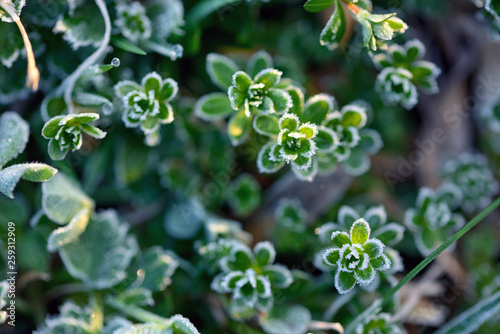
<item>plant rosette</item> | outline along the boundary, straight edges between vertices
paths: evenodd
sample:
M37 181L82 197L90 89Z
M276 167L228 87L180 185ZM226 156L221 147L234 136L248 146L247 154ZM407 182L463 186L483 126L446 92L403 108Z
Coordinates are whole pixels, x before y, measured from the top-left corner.
M443 173L444 179L448 182L453 184L458 188L462 195L462 201L461 208L465 213L469 214L479 209L483 209L491 202L492 198L499 190L499 184L488 165L488 160L483 154L473 154L465 153L454 159L449 160L444 164Z
M386 50L380 53L376 54L372 57L375 67L381 71L377 77L376 84L376 89L381 95L383 101L388 105L400 104L408 110L414 107L418 102L418 95L417 88L428 94L436 94L439 90L436 79L440 75L441 71L434 63L428 61L422 60L426 51L425 47L420 41L415 39L407 42L405 45L392 45Z
M268 312L272 309L274 300L272 289L286 289L294 281L291 272L284 265L273 264L276 256L275 250L271 242L258 242L253 249L253 252L245 245L241 243L234 243L228 255L221 258L219 264L223 272L216 276L211 284L211 288L215 291L222 294L231 294L230 308L232 316L237 318L244 317L249 317L255 314L255 312Z
M48 152L52 160L60 160L64 159L70 150L74 152L82 147L83 139L82 132L96 139L101 139L105 137L106 133L98 128L89 124L99 119L100 118L99 114L93 113L82 113L78 114L72 114L65 116L56 116L47 121L42 129L42 136L47 139L49 139Z
M455 208L460 201L462 197L461 193L457 187L451 184L447 184L436 191L428 188L421 188L417 197L415 208L408 209L405 213L404 223L412 234L416 245L418 249L423 256L427 256L441 244L455 231L465 224L465 219L462 215L452 212L452 208Z
M122 119L126 127L131 128L139 127L146 136L145 141L147 145L152 146L159 144L160 139L159 130L161 124L165 124L172 123L174 119L174 112L170 102L176 97L178 90L178 83L171 78L163 79L157 72L153 72L146 75L142 80L140 85L132 81L127 80L121 81L114 86L115 94L121 99L123 108L122 113Z
M345 232L339 231L332 233L331 240L333 241L334 247L327 249L323 254L323 258L325 263L336 268L334 284L339 293L344 294L352 290L358 284L361 286L366 286L374 282L378 271L385 271L391 268L391 262L388 256L384 252L385 245L379 240L375 238L370 238L370 227L366 219L360 218L353 223L349 234Z

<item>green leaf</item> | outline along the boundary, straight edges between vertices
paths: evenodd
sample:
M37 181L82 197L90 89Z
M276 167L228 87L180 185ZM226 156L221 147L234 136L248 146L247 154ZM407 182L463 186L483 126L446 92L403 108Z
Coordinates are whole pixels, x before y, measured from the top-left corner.
M335 101L333 97L326 94L318 94L308 99L304 107L304 111L300 120L304 123L309 122L319 125L326 119L327 114L333 111L334 107Z
M26 4L26 0L10 0L9 2L5 2L4 4L5 6L9 6L14 13L18 16L20 16L22 11L22 10ZM7 22L13 22L12 18L4 9L0 7L0 21Z
M302 116L304 105L304 94L300 88L294 86L290 86L286 89L287 93L291 96L292 101L292 105L288 111L288 113L292 113L297 115L300 119Z
M50 219L59 224L65 224L69 222L80 212L84 209L95 207L93 201L81 190L80 186L60 172L42 185L42 206L45 213Z
M260 173L272 173L276 172L284 166L285 162L283 161L274 161L270 159L270 154L274 146L272 140L265 145L261 149L258 154L257 159L257 166Z
M475 332L482 325L492 317L500 312L500 291L497 291L496 293L479 301L478 303L439 328L435 333L438 334L467 334Z
M265 88L265 89L269 89L275 86L280 81L282 74L282 72L275 69L269 68L270 69L265 69L261 71L256 75L254 79L254 83L260 83L264 84Z
M247 64L247 71L246 71L252 78L256 76L259 72L265 69L274 67L273 66L273 62L272 58L266 51L262 50L257 52L256 52L249 60Z
M49 140L48 151L50 158L55 161L63 160L66 156L68 153L70 149L69 147L62 150L61 149L59 143L55 138Z
M85 230L88 224L90 217L91 211L87 208L83 208L80 212L76 214L68 224L53 231L49 236L47 240L47 248L50 252L54 252L63 246L76 240Z
M290 95L285 90L279 89L270 89L268 92L267 97L271 99L273 103L273 106L276 113L283 113L288 111L292 106L292 99Z
M107 133L96 127L88 124L81 124L80 126L83 132L96 139L103 139L106 135Z
M99 9L94 2L83 2L73 14L74 15L66 15L59 20L53 30L55 32L63 33L63 38L70 43L73 49L77 49L81 47L90 46L98 47L102 40L105 33L105 27L102 16Z
M352 226L350 231L350 235L352 243L357 244L363 244L368 241L370 234L370 227L368 223L362 218L357 220L356 220Z
M290 271L286 266L278 264L268 265L263 268L263 275L268 277L273 287L278 287L276 288L284 289L290 286L293 281L293 277Z
M152 160L151 157L151 149L144 147L141 141L134 138L126 137L116 144L116 154L113 161L116 183L122 187L127 187L141 180L150 170Z
M16 157L23 152L29 139L29 124L21 118L16 112L3 112L0 117L0 170L8 162Z
M346 20L344 11L340 0L336 0L336 6L335 11L331 17L322 31L320 37L320 44L332 49L336 48L344 36L346 29Z
M145 306L150 306L154 305L154 301L152 297L152 293L151 290L141 287L137 288L131 288L127 290L120 293L117 297L118 300L123 303L128 305Z
M203 96L199 99L196 104L194 110L195 115L205 120L212 120L225 118L229 115L234 112L234 111L228 98L228 95L224 93L214 93Z
M24 48L23 40L15 24L6 24L0 23L0 35L4 37L2 40L2 48L0 48L0 62L8 68L11 68L14 63L19 57Z
M0 192L8 197L13 198L13 191L21 178L28 181L35 182L45 182L57 173L56 169L45 164L37 163L26 163L24 164L19 164L13 165L0 171Z
M124 38L116 36L111 39L111 44L125 51L139 55L146 55L147 53L143 50L128 40Z
M335 1L336 0L308 0L304 5L304 9L309 12L318 12L323 10L331 6Z
M65 116L66 110L67 110L67 106L62 96L48 95L44 99L41 106L41 110L43 119L47 121L52 118L58 116Z
M340 250L337 248L330 248L332 249L327 249L323 255L323 259L325 262L326 263L333 266L336 266L338 261L340 258Z
M240 91L246 92L252 84L252 79L246 73L242 71L238 71L233 75L232 80L233 86L237 87Z
M371 265L368 265L365 269L361 270L362 269L355 269L354 272L354 276L358 284L362 286L366 286L370 284L374 281L376 274L375 270L374 269Z
M259 319L259 323L266 334L302 334L307 332L311 321L311 314L309 310L303 306L297 305L289 305L285 306L278 306L273 309L270 314L262 315Z
M360 216L358 212L352 208L344 205L345 206L340 207L338 214L338 219L339 223L343 225L347 230L350 230L353 224L356 220L360 218Z
M340 294L344 294L352 290L356 284L356 280L353 273L343 271L339 269L338 268L335 275L334 284L336 288Z
M164 226L167 233L172 237L176 239L185 240L192 238L199 230L203 221L206 217L206 212L200 201L194 197L172 201L165 212L164 221Z
M74 241L62 247L59 252L64 263L69 272L72 276L81 280L90 287L97 289L104 289L112 287L121 281L126 277L126 272L131 260L137 251L137 245L135 239L127 234L128 230L128 226L120 222L115 212L110 210L99 213L95 218L91 218L85 231Z
M219 54L213 53L207 54L206 64L207 72L211 79L213 83L223 90L227 90L232 84L233 75L240 69L232 60L225 56Z
M157 245L148 249L142 258L139 271L142 279L141 286L153 292L164 290L171 282L171 278L180 263L167 252Z
M336 247L341 248L346 244L351 244L351 239L347 233L346 232L342 232L338 231L332 234L331 239L333 243Z
M186 318L180 315L175 315L169 319L172 321L172 326L174 329L175 333L179 332L183 334L200 334L200 333L194 326L189 319Z
M360 107L356 105L348 105L343 107L341 111L342 115L341 125L344 127L352 126L357 128L361 128L365 126L367 121L367 116L364 108Z
M255 258L259 266L264 266L270 264L271 264L275 261L276 252L273 245L268 241L264 241L256 244L253 250L254 252Z
M371 239L364 243L363 245L363 249L366 254L372 259L376 258L382 255L385 246L384 245L380 240L376 239Z
M332 130L328 128L322 127L318 127L317 135L314 138L318 151L324 153L328 153L333 151L338 145L339 139L336 133Z
M246 138L251 127L252 119L246 116L244 108L241 108L238 112L231 117L228 123L227 129L228 135L233 146L237 146L241 144Z
M275 116L271 115L259 115L254 118L253 125L254 130L258 133L265 136L273 136L278 135L280 130L279 121Z

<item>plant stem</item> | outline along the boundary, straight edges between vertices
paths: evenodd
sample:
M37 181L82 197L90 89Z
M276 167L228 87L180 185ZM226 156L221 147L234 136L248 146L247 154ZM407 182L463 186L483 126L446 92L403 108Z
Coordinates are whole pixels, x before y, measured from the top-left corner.
M332 323L320 321L311 321L309 327L310 330L334 330L342 334L344 333L344 331L343 326L339 323Z
M138 307L131 305L127 305L114 298L111 297L106 299L106 304L115 309L126 314L131 317L136 319L142 322L152 322L157 324L168 325L170 322L170 320L162 317L150 312Z
M104 20L105 26L105 31L103 39L98 49L90 56L68 77L65 80L60 87L64 87L64 100L68 108L68 114L74 113L74 107L71 96L76 82L84 70L93 65L104 53L110 42L111 32L111 23L108 11L104 0L94 0L99 9Z
M10 1L0 0L0 5L11 17L16 24L22 36L26 51L27 57L27 68L26 87L36 91L38 88L40 77L40 73L37 67L33 50L30 40L26 31L19 17L15 12Z
M347 6L348 9L355 14L359 13L361 10L361 8L360 7L356 5L351 2L346 2Z
M474 227L480 222L495 209L500 205L500 196L492 203L480 213L470 221L451 237L447 239L444 243L428 256L412 270L393 288L385 295L382 301L382 304L388 302L393 295L403 286L413 278L421 271L440 254L460 238Z

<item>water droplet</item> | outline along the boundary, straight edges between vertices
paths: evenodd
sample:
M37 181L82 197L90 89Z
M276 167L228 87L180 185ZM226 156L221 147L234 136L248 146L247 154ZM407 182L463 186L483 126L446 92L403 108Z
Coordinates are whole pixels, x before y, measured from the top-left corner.
M183 47L179 44L175 44L171 46L172 54L170 58L173 61L181 57L182 57L183 53Z
M111 64L111 65L115 67L119 67L120 65L120 61L119 59L115 57L115 58L112 59Z

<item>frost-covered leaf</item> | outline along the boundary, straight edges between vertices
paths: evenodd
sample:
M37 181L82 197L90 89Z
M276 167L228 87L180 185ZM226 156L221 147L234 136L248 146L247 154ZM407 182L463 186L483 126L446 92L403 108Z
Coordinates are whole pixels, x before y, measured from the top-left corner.
M77 239L61 248L59 253L67 269L72 276L81 280L87 285L96 289L104 289L112 287L121 281L126 277L126 270L137 251L137 245L134 237L128 235L128 226L120 222L116 212L109 210L91 218L86 229Z
M278 135L280 130L279 125L278 118L273 115L259 115L254 118L253 125L254 130L258 133L265 136L273 136Z
M93 201L83 192L78 184L68 177L61 173L60 172L42 185L42 206L45 213L51 220L60 224L65 224L71 221L71 219L81 211L88 208L92 209L94 205Z
M19 57L24 48L23 40L15 24L0 24L0 36L2 36L2 48L0 48L0 62L8 68L11 68L13 64Z
M150 306L154 305L154 301L152 297L152 291L142 287L137 288L132 288L122 292L116 298L124 304L140 306Z
M284 198L279 203L275 212L275 219L277 223L286 227L291 230L298 232L303 232L306 227L305 222L307 214L300 201L293 199Z
M343 225L347 230L350 230L354 222L360 218L360 216L357 211L352 208L348 206L341 206L339 210L338 215L338 219L339 223Z
M270 314L259 317L259 322L266 334L301 334L306 333L311 321L311 314L308 309L300 305L292 305L290 306L285 306L275 307Z
M273 173L277 171L283 167L285 163L284 161L278 161L270 159L270 155L274 147L273 142L271 141L264 145L261 149L258 154L257 161L257 166L260 173Z
M16 112L3 112L0 117L0 170L8 162L16 157L24 151L29 138L29 124L21 118Z
M227 126L227 132L231 142L233 146L237 146L241 144L245 140L248 135L250 128L251 130L252 123L251 118L247 117L246 113L244 108L243 108L233 115L230 119Z
M346 20L344 10L340 0L335 0L336 7L334 12L322 31L320 37L320 43L325 46L331 50L335 49L338 45L344 36L346 29ZM332 3L334 1L328 1ZM318 8L322 8L322 6ZM324 0L321 1L324 2Z
M35 182L44 182L48 180L57 173L56 169L45 164L39 163L26 163L24 164L18 164L10 166L0 171L0 192L8 197L13 198L13 191L21 178L28 181Z
M467 334L475 332L477 329L489 319L500 311L500 291L480 301L475 305L459 315L437 330L435 333L440 334Z
M261 71L268 68L272 68L273 66L273 62L272 58L266 51L262 50L261 50L252 55L247 64L247 70L246 72L251 76L249 77L254 77Z
M230 59L228 57L218 54L212 53L207 55L206 65L207 71L213 83L223 90L227 90L232 84L233 74L239 70L238 66Z
M90 46L98 47L105 34L104 20L98 8L94 2L85 2L74 11L73 15L67 15L59 19L54 29L55 32L63 33L63 38L70 43L73 49L77 49L81 47Z
M248 215L260 205L261 199L261 187L257 180L249 174L242 174L230 184L226 195L229 203L236 214L243 217Z
M214 93L203 96L199 99L196 104L194 109L195 115L205 120L212 120L225 118L229 115L234 112L230 102L226 93Z
M169 319L172 321L172 328L173 326L175 332L179 332L182 334L200 334L200 333L195 327L190 320L181 315L175 315Z
M323 10L331 6L336 1L334 0L308 0L304 5L304 9L309 12L318 12Z
M337 269L335 277L334 284L336 288L340 294L344 294L352 290L356 284L356 279L352 273L344 271Z
M53 231L49 236L47 242L47 248L50 252L54 252L63 246L76 240L85 230L89 221L91 212L88 208L84 208L78 213L74 216L68 224Z
M147 14L152 23L153 31L153 37L160 42L167 40L172 34L181 34L184 32L180 29L184 24L184 7L182 1L178 0L153 0L146 3Z
M301 122L305 123L309 122L320 125L325 119L328 113L332 112L334 108L335 104L335 100L332 96L325 94L319 94L312 97L307 100L304 107L304 111L301 117Z
M276 252L273 245L269 242L268 241L264 241L256 244L253 250L258 265L263 266L270 264L274 262L276 256Z
M22 10L26 4L26 0L10 0L4 4L11 7L11 8L17 16L21 15ZM9 14L2 8L0 6L0 20L4 22L13 22L13 20Z
M165 212L164 221L164 226L168 234L174 238L184 240L192 238L199 230L202 224L203 219L207 216L204 208L199 200L193 197L184 200L172 201Z
M138 270L138 275L141 281L141 287L143 287L154 292L164 290L171 282L171 278L179 264L177 260L159 246L155 246L148 249L142 257L139 272Z
M285 289L291 285L293 281L293 277L290 271L286 266L278 264L273 264L275 265L270 265L263 267L263 274L268 277L273 287L277 287L281 289Z

